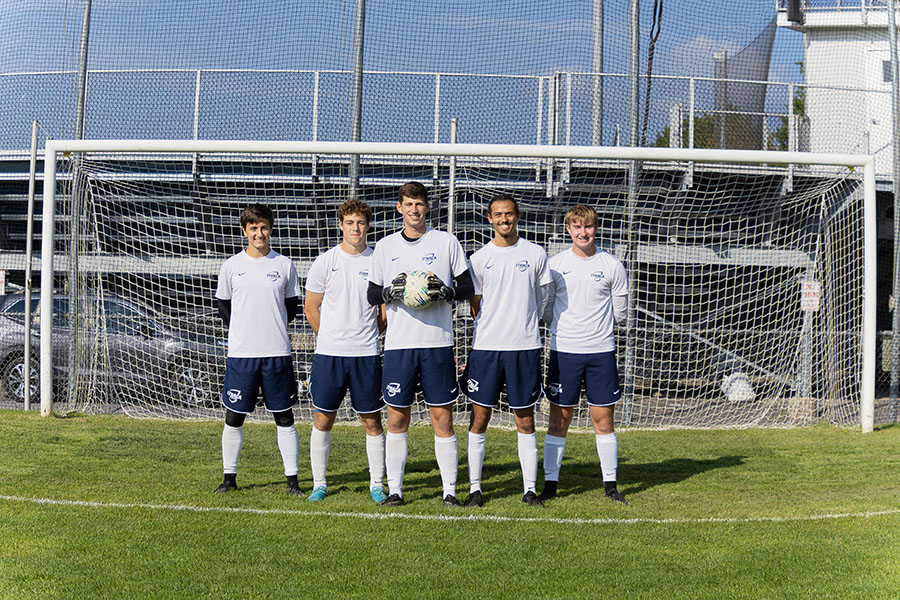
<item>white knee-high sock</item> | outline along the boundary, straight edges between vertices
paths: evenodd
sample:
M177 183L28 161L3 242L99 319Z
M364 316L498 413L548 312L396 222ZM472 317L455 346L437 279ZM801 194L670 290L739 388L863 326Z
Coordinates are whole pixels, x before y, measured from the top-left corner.
M310 462L313 481L313 488L321 487L326 487L326 475L328 460L330 452L330 431L321 431L313 427L310 436Z
M455 433L450 437L446 438L442 438L435 436L434 444L435 448L435 453L441 476L443 488L442 498L448 495L456 496L456 489L458 466L458 456L457 439Z
M243 443L243 427L235 427L226 424L223 429L222 440L223 473L227 474L236 474L237 470L238 459Z
M596 446L604 482L616 481L617 475L618 453L618 446L616 432L608 434L600 434L596 435Z
M370 477L370 488L382 487L385 469L385 435L383 433L373 436L366 435L366 449L369 467Z
M545 481L558 481L564 452L566 443L566 438L546 434L544 440L544 477Z
M530 492L536 492L536 483L538 467L538 453L536 433L526 434L519 432L517 440L518 452L519 459L522 472L524 493Z
M386 475L390 494L396 494L402 497L402 491L405 468L408 454L408 441L406 432L400 433L387 432L385 440L385 461Z
M467 436L467 456L469 472L470 494L476 491L481 491L481 478L485 453L485 448L486 434L482 433L474 433L470 431Z
M285 476L296 476L298 473L299 449L299 438L294 424L287 426L276 426L277 432L277 442L283 461Z

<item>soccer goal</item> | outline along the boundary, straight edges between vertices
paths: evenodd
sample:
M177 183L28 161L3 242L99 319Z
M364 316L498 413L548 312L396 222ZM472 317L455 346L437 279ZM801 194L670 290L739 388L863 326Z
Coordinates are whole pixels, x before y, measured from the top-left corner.
M271 246L294 260L302 281L314 257L339 242L335 209L349 197L352 157L358 156L359 195L375 209L369 244L402 226L395 208L397 188L410 179L430 188L430 225L456 233L468 254L490 241L493 233L483 214L490 198L499 191L514 194L524 210L519 232L553 254L571 246L563 222L566 209L579 202L593 206L600 216L597 244L623 260L630 278L629 318L618 334L619 371L625 393L616 415L620 425L638 427L728 427L801 425L822 421L872 428L874 387L875 194L873 162L866 156L745 151L551 146L213 141L52 141L46 145L42 238L42 274L39 313L53 318L40 320L42 411L49 412L53 402L81 410L120 410L137 417L219 418L225 331L214 310L213 296L220 264L246 245L237 222L241 210L252 201L269 204L277 217ZM304 392L315 340L302 315L289 326L301 398L297 417L311 420L311 405ZM455 307L457 368L464 368L473 328L467 304ZM546 405L540 404L537 423L545 423ZM511 424L509 410L500 410L499 421ZM590 424L584 411L577 413L577 424Z

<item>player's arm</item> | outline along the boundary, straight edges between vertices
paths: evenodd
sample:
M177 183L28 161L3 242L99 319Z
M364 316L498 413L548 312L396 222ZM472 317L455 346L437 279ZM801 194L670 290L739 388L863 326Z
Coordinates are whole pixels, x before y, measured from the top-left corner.
M428 277L428 295L434 300L443 299L449 302L464 300L471 300L474 296L474 283L470 272L467 268L455 278L453 287L448 286L443 283L437 275L430 273Z
M475 318L480 311L480 306L483 296L480 294L475 294L470 300L470 306L472 317Z
M616 261L611 286L611 297L614 319L617 325L624 325L627 318L627 313L628 295L629 291L627 274L621 262Z
M228 328L230 324L231 312L232 307L232 303L230 299L226 299L216 298L218 315L222 320L226 328Z
M299 299L298 295L292 297L286 297L284 301L287 317L287 323L289 323L295 319L298 311Z
M627 317L627 307L628 299L627 295L613 295L612 297L613 313L616 324L621 325L625 324Z
M382 333L386 330L387 324L386 310L386 306L383 304L377 308L376 320L379 332Z
M381 304L385 304L394 300L398 300L402 299L406 282L406 272L398 274L391 282L391 285L384 287L370 281L367 290L367 301L373 306L377 306Z
M311 327L315 334L318 334L321 317L321 305L325 294L312 292L307 290L305 294L304 303L304 314Z

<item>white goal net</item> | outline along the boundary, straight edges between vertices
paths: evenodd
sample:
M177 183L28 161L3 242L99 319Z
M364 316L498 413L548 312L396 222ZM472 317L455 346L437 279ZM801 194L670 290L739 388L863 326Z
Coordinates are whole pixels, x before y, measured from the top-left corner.
M84 411L122 411L136 417L219 418L226 332L215 311L213 296L221 263L246 245L238 223L241 210L254 201L270 205L276 216L272 247L295 261L302 284L312 259L340 241L335 210L349 195L350 151L360 153L359 195L375 209L369 244L402 226L395 208L397 188L410 179L424 183L431 192L430 225L456 233L468 255L489 241L493 233L483 214L489 199L498 192L513 193L523 208L520 233L553 254L572 245L562 222L566 209L577 203L591 204L600 215L597 243L623 261L630 277L628 324L617 331L619 371L625 393L616 415L619 425L641 427L726 427L803 425L821 421L865 425L873 385L866 373L873 371L871 289L871 233L866 226L875 192L862 175L870 171L865 158L777 153L574 147L245 142L49 142L44 214L43 269L54 268L53 286L44 276L37 312L53 311L52 337L42 321L42 361L53 356L52 385L48 366L40 393L52 390L56 405ZM297 418L313 417L305 385L316 339L301 314L289 326L301 395ZM472 323L466 303L455 307L457 368L463 370L471 341ZM546 424L546 404L539 405L537 424ZM575 424L590 425L586 412L578 412ZM511 424L511 414L504 408L496 420ZM458 414L469 409L461 399Z

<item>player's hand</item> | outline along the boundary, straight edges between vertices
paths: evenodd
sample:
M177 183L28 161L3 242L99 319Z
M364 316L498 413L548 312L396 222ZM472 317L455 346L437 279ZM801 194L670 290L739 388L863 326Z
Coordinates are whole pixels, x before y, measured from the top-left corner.
M427 278L427 292L429 297L433 300L443 299L452 302L455 296L454 289L444 284L438 276L433 273L429 272Z
M391 285L384 288L382 292L382 298L386 304L393 300L402 300L406 283L407 274L404 272L399 274L391 281Z

